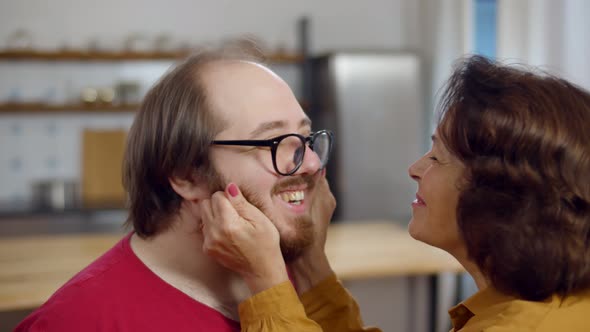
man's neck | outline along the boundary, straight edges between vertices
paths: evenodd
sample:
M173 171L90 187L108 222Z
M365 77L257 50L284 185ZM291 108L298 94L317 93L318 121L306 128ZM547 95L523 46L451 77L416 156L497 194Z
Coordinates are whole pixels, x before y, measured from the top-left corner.
M198 227L189 227L180 220L176 220L171 228L145 240L134 233L131 239L131 248L140 260L154 273L163 280L197 301L213 308L229 318L238 320L238 304L250 296L250 292L240 276L226 269L204 253L202 249L202 234L198 231Z

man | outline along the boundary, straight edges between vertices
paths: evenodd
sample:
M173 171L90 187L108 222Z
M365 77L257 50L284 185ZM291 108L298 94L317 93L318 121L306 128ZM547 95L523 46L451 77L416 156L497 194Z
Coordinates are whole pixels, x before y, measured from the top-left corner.
M310 213L316 190L316 185L323 175L320 171L326 164L332 141L331 133L323 131L312 134L311 124L287 84L271 71L246 54L221 52L203 52L192 57L162 78L147 94L129 133L124 164L124 184L129 195L129 223L133 223L134 231L62 287L41 307L23 321L15 331L239 331L238 304L250 296L252 287L240 275L225 268L203 252L203 239L201 229L202 202L208 200L215 191L234 190L237 184L246 198L272 220L279 234L283 257L288 262L296 262L313 242L314 231Z

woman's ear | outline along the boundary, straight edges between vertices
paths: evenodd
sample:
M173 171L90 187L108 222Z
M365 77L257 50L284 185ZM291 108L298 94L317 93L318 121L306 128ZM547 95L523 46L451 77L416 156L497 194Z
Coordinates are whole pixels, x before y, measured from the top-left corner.
M169 177L169 182L175 192L184 199L188 201L199 201L206 198L209 198L211 195L206 181L199 177L192 175L194 176L185 177L173 176Z

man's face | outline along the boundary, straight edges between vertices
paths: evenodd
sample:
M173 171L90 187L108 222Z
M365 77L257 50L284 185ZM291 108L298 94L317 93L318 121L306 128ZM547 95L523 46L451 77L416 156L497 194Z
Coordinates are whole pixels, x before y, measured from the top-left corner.
M313 241L313 231L310 213L315 191L315 186L319 178L320 161L317 155L307 146L302 166L291 176L284 176L277 174L273 166L270 148L264 147L222 146L212 146L210 155L215 172L214 186L224 188L229 181L237 184L247 199L269 217L279 231L283 255L287 261L296 258ZM311 129L309 121L287 84L269 70L256 64L245 62L222 62L210 66L203 77L208 91L209 102L213 111L228 123L227 127L214 138L218 140L263 140L290 133L297 133L304 136L309 136Z

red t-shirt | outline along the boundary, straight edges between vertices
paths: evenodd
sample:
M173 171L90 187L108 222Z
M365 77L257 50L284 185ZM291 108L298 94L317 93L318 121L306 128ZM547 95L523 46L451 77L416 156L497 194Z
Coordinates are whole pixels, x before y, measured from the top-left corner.
M240 324L224 316L217 311L191 298L161 279L145 266L132 251L130 244L131 234L124 238L106 253L76 275L63 286L44 304L18 325L14 332L29 331L67 332L94 331L114 332L185 331L229 332L240 331Z

